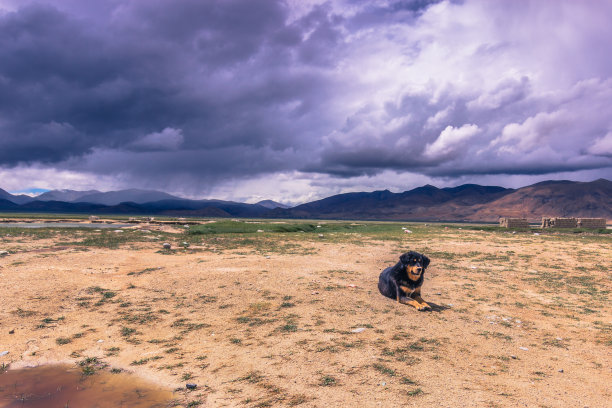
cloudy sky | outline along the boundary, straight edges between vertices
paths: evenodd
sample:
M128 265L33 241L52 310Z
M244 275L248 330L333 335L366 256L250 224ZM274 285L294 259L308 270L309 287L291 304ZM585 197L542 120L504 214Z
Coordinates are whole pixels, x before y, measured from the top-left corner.
M188 197L229 199L252 202L267 198L289 203L299 203L346 191L405 190L429 183L440 187L471 183L517 187L548 179L594 180L601 177L612 179L612 1L574 1L508 0L504 1L350 0L43 0L0 0L0 187L10 191L63 188L108 190L134 187L158 189Z

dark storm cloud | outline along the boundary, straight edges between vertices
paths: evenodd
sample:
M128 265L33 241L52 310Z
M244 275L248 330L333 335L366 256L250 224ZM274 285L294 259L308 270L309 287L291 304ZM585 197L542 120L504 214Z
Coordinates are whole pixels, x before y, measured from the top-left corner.
M0 168L54 169L79 174L113 176L125 183L144 183L157 188L181 184L194 191L215 183L292 172L346 187L344 179L375 177L389 171L432 178L495 174L549 174L596 169L605 177L612 169L612 119L608 113L612 100L612 59L607 51L612 8L606 1L590 3L559 1L554 8L539 2L434 1L280 0L108 0L91 3L75 0L35 0L28 5L12 0L0 0L8 9L0 13Z
M339 39L328 14L315 11L291 25L286 25L287 9L283 3L270 1L183 1L177 4L165 1L129 2L118 5L99 20L74 15L58 6L36 4L0 16L0 124L2 132L0 162L5 165L34 162L60 162L71 157L85 157L96 149L143 150L147 135L162 134L164 129L175 129L181 133L184 149L217 149L242 146L242 152L233 152L236 160L245 160L265 145L277 150L304 144L299 138L325 124L326 116L318 102L332 93L335 87L319 70L320 65L331 66L335 61L325 55ZM320 125L310 124L310 130L295 130L294 126L313 120L315 114ZM289 166L274 161L262 166L262 170L272 170ZM216 169L219 174L236 172L237 166L220 166ZM194 163L193 171L209 169ZM309 30L309 37L303 40L304 30ZM176 152L175 160L181 160L181 152Z

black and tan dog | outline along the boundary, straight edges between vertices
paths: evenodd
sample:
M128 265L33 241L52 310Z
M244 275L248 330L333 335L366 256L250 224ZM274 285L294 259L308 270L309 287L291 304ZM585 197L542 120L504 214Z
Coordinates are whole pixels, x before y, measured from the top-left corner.
M378 287L380 292L385 296L396 300L400 303L411 305L421 311L432 309L420 296L421 289L424 279L424 272L430 262L429 258L417 252L411 251L401 255L397 264L392 267L384 269L380 275Z

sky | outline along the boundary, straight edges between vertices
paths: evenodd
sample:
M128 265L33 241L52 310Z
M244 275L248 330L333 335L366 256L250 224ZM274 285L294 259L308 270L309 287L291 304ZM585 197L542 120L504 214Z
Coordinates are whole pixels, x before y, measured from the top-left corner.
M41 189L112 190L127 188L156 189L192 198L212 198L251 202L270 199L293 205L345 192L384 190L399 192L427 184L443 187L472 183L516 188L552 178L585 181L612 177L612 23L612 2L605 0L501 0L497 1L357 0L59 0L0 0L0 188L10 191L37 191Z

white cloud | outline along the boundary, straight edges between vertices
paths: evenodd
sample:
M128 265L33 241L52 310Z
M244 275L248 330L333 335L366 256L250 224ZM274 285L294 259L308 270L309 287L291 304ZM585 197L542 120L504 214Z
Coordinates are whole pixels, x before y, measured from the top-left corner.
M595 155L612 156L612 132L609 132L603 137L595 140L592 146L588 148L588 152Z
M568 112L559 111L549 113L540 113L527 119L522 123L510 123L503 128L502 134L491 142L491 146L496 148L498 152L521 153L533 150L537 147L547 145L553 140L563 135L563 129L568 123Z
M433 115L428 118L425 124L425 129L432 129L441 125L448 117L451 111L452 105L444 109L437 112Z
M182 144L184 139L183 137L182 130L169 127L166 127L160 132L151 133L144 136L129 145L131 148L136 150L153 151L163 151L167 150L170 151L179 149Z
M471 124L466 124L459 128L448 126L442 131L437 139L432 143L427 145L425 149L425 156L432 158L440 158L451 154L463 148L466 142L480 132L480 130L477 125Z
M48 190L59 189L65 189L86 190L95 189L104 191L112 189L134 187L122 184L121 177L117 175L111 175L105 176L81 171L63 170L36 165L28 166L22 165L22 166L7 168L0 167L0 180L2 180L0 187L8 191L23 191L24 187ZM18 177L14 177L17 173Z

